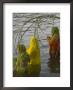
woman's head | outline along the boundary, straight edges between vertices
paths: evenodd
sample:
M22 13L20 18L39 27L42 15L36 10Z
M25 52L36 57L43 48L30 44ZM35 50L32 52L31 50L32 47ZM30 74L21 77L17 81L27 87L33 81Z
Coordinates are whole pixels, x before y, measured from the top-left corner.
M21 53L26 51L26 49L24 45L18 44L17 47L18 53Z
M53 27L52 30L51 34L52 32L52 36L55 34L59 34L59 30L58 27Z
M30 47L38 47L38 40L34 37L32 36L30 40Z

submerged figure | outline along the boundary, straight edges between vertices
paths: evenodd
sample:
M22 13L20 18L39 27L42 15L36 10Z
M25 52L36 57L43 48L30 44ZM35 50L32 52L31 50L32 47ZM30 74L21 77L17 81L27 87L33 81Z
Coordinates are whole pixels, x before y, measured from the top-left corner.
M30 57L29 70L29 75L32 76L39 76L40 72L40 50L38 41L35 37L31 37L30 42L30 46L27 51L27 53L28 53Z
M53 27L52 30L52 36L51 37L47 37L48 43L50 47L49 52L50 56L49 65L51 69L51 71L55 72L58 71L59 73L60 67L60 43L59 30L57 27Z
M17 47L18 51L18 55L16 63L16 72L18 76L26 76L28 73L28 64L30 60L30 58L26 51L26 49L24 45L17 44L19 45Z
M57 27L53 27L52 32L52 36L51 37L47 37L48 42L50 47L49 51L51 59L54 58L54 59L59 56L60 50L60 46L59 33L59 29Z

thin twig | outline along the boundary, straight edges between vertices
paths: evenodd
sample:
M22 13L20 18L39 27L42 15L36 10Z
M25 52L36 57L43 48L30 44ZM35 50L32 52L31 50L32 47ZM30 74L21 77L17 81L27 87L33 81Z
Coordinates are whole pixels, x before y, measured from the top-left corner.
M19 40L20 42L22 38L25 33L25 32L29 31L29 28L34 24L31 24L23 33L21 36L20 40Z

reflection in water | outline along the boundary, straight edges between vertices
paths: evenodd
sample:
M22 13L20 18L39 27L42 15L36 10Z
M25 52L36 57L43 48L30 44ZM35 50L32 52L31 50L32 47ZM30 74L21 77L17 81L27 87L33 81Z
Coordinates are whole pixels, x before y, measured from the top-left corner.
M41 66L40 64L36 65L30 65L28 71L29 69L28 74L30 76L36 77L40 76Z
M49 50L50 58L48 66L50 67L51 72L60 72L60 40L59 31L58 27L53 27L51 32L52 34L52 36L50 38L48 35L47 40L48 41L50 48Z
M30 65L30 63L28 69L24 71L20 70L18 73L15 68L16 64L16 60L17 61L15 57L14 59L13 62L14 60L13 64L13 68L14 68L13 72L13 76L16 77L36 77L40 76L41 66L40 64L36 65Z
M48 67L49 67L51 72L54 73L58 73L56 72L60 73L60 64L59 60L54 60L56 59L52 60L50 58L49 64L48 62Z
M15 67L16 60L14 60L14 65L13 63L14 67L13 65L14 69L13 76L16 77L40 77L41 67L41 65L40 64L36 65L29 65L29 69L27 71L23 72L16 72ZM60 73L60 65L59 58L53 60L51 59L49 59L49 61L47 65L49 69L47 70L49 70L48 73L50 71L52 73ZM45 67L44 66L44 68L45 68ZM46 71L45 70L45 72L46 72ZM52 77L52 74L51 75Z

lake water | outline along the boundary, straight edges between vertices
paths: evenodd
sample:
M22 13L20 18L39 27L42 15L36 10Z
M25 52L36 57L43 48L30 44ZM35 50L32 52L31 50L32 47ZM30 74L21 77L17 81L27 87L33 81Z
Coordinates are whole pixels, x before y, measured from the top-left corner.
M48 43L46 39L46 37L51 35L51 31L52 25L50 25L47 29L44 24L42 27L44 30L41 32L38 28L39 37L38 41L39 39L42 41L39 41L40 48L41 62L41 66L40 77L56 77L60 76L60 73L56 72L58 73L54 73L50 71L50 67L48 67L49 57L50 59L49 51L49 47ZM34 35L34 28L32 27L31 26L30 30L25 33L21 41L22 44L25 44L26 47L29 47L30 37ZM19 26L23 25L23 19L25 22L24 16L21 16L21 14L16 14L19 15L13 18L13 23L14 27L13 25L13 30L19 29L20 27ZM14 40L13 45L13 56L15 57L17 54L16 50L16 46L18 41L18 39L15 41L16 35L18 33L13 33L13 42ZM60 23L58 22L57 21L59 20L56 20L55 24L53 25L60 27ZM22 28L25 29L25 27ZM48 26L47 23L46 25ZM16 37L18 38L20 37ZM44 39L46 40L43 40Z

